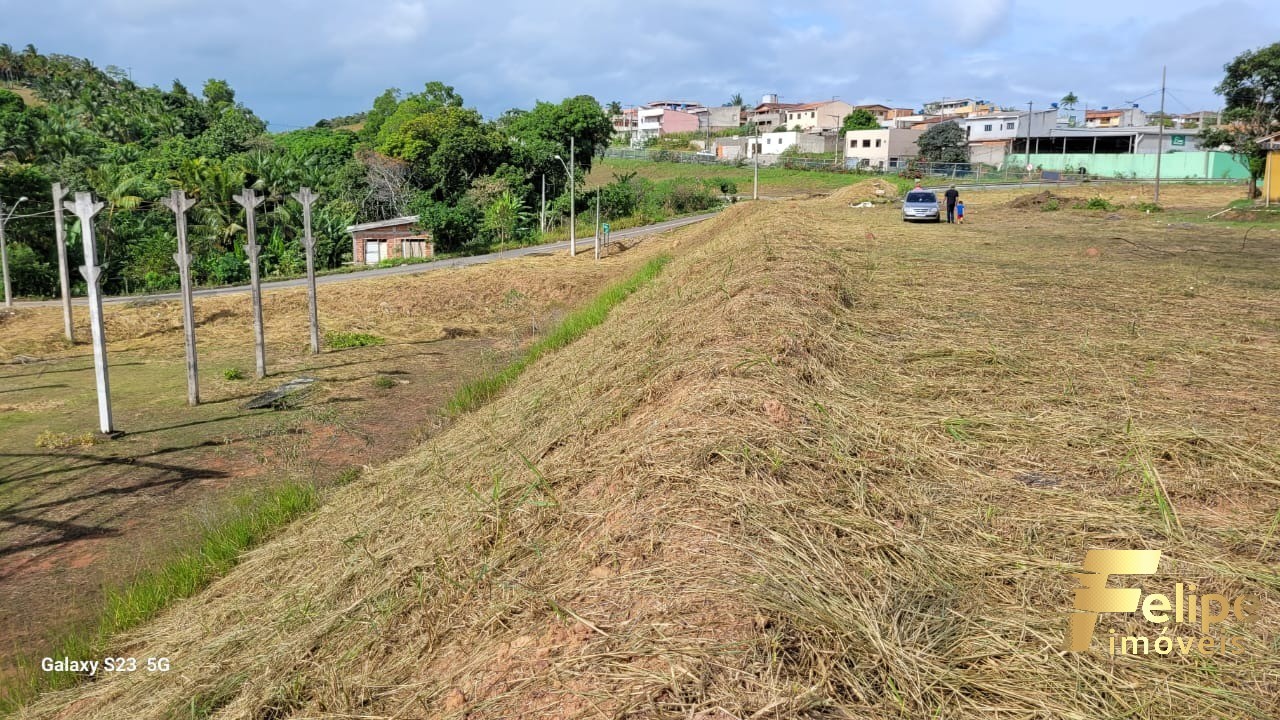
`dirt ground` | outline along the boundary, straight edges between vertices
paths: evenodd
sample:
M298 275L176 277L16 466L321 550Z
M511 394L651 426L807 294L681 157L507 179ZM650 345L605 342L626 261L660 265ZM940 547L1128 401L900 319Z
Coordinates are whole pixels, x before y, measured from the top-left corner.
M287 480L307 480L324 487L344 472L399 456L443 426L440 406L463 381L498 363L573 307L651 254L643 244L599 263L556 255L418 275L343 283L320 288L322 330L372 333L386 344L308 354L305 294L296 288L265 294L269 378L253 381L252 329L247 295L196 299L202 405L187 407L180 306L174 302L105 306L115 427L126 434L117 440L94 440L97 418L92 356L87 344L66 345L58 308L23 309L0 320L0 596L0 673L20 654L39 652L56 633L94 622L103 591L159 563L198 537L203 527L247 495ZM245 401L292 378L305 376L320 382L289 410L244 410ZM86 310L76 307L77 337L88 338ZM248 379L226 380L223 372L235 368Z

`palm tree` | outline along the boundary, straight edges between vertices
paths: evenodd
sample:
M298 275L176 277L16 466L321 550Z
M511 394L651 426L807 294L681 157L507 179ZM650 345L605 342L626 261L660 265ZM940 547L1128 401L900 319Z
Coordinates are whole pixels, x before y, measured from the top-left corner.
M610 116L622 115L623 109L621 103L615 100L610 102L607 109Z
M9 44L5 43L0 43L0 77L6 80L12 80L15 71L17 67L17 57Z
M744 104L743 99L741 93L734 93L729 100L724 106L741 106Z
M102 230L103 242L103 258L110 258L117 214L135 210L142 204L144 195L150 195L146 176L140 173L134 165L101 165L87 171L86 175L92 187L105 202L107 212Z

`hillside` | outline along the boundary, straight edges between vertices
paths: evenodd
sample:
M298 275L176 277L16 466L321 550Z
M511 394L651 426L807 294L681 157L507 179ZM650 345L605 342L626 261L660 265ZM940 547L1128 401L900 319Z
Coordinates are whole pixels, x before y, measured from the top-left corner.
M1275 237L1241 242L1237 227L1203 225L1184 232L1139 213L1019 210L997 193L973 199L973 226L903 226L894 207L851 209L866 189L852 188L823 200L741 204L668 240L677 255L658 280L617 307L602 326L530 368L506 393L398 460L373 469L201 594L119 641L122 656L170 658L172 672L118 674L38 701L25 718L564 717L776 718L789 717L1275 717L1280 711L1280 658L1274 652L1280 584L1274 574L1280 410L1258 398L1280 396ZM1161 588L1183 580L1262 595L1264 612L1247 630L1250 652L1207 660L1058 652L1083 551L1092 547L1162 547L1179 573L1150 578ZM1204 191L1173 189L1164 202L1202 208Z

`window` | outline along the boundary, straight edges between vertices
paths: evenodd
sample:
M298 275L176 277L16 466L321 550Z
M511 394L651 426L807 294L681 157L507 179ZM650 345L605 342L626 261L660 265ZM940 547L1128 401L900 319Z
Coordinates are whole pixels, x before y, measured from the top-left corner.
M815 118L815 113L816 112L813 111L809 112L809 117L813 118L814 116Z
M862 142L862 147L867 148L871 146L871 142L870 139L863 139Z
M991 132L993 128L993 124L984 124L984 132Z
M876 139L875 142L875 147L879 148L880 146L881 148L882 140L880 139Z

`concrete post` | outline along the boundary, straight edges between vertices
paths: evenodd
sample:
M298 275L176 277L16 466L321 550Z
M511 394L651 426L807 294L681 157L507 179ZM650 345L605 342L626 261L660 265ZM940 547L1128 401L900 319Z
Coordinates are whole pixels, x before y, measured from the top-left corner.
M175 214L178 250L173 257L179 269L182 296L187 368L188 400L189 405L194 406L199 404L198 366L195 333L195 325L190 266L192 259L188 247L186 213L198 201L193 198L188 198L183 190L173 189L170 197L163 200L164 204Z
M70 278L67 254L65 227L63 215L63 199L67 192L60 183L52 183L53 208L55 221L55 233L58 261L60 285L64 319L64 333L68 342L74 343L72 307L70 288Z
M7 245L5 235L5 214L3 202L0 202L0 273L2 277L5 307L10 308L13 306L13 298L9 270L7 252Z
M320 340L318 320L318 302L317 298L314 253L315 242L312 233L312 206L321 196L312 192L309 187L303 187L292 196L302 205L303 211L304 230L303 243L306 255L308 289L311 353L320 354Z
M545 172L541 176L541 195L540 218L540 232L545 234L546 230L546 199Z
M245 188L241 194L234 196L235 201L245 209L246 217L245 225L247 240L245 250L249 260L251 278L251 292L253 311L255 338L256 378L261 379L266 376L266 361L259 268L259 259L260 247L256 242L256 233L255 210L264 200L251 188Z
M595 224L594 253L596 261L600 259L600 234L601 230L600 221L600 213L601 191L597 189Z
M96 243L93 218L105 205L101 202L95 202L90 192L76 192L74 203L65 201L64 207L78 217L81 224L85 263L79 269L87 284L89 299L90 321L101 433L108 436L114 433L110 396L110 391L103 317L101 285L102 273L105 267L97 265Z

